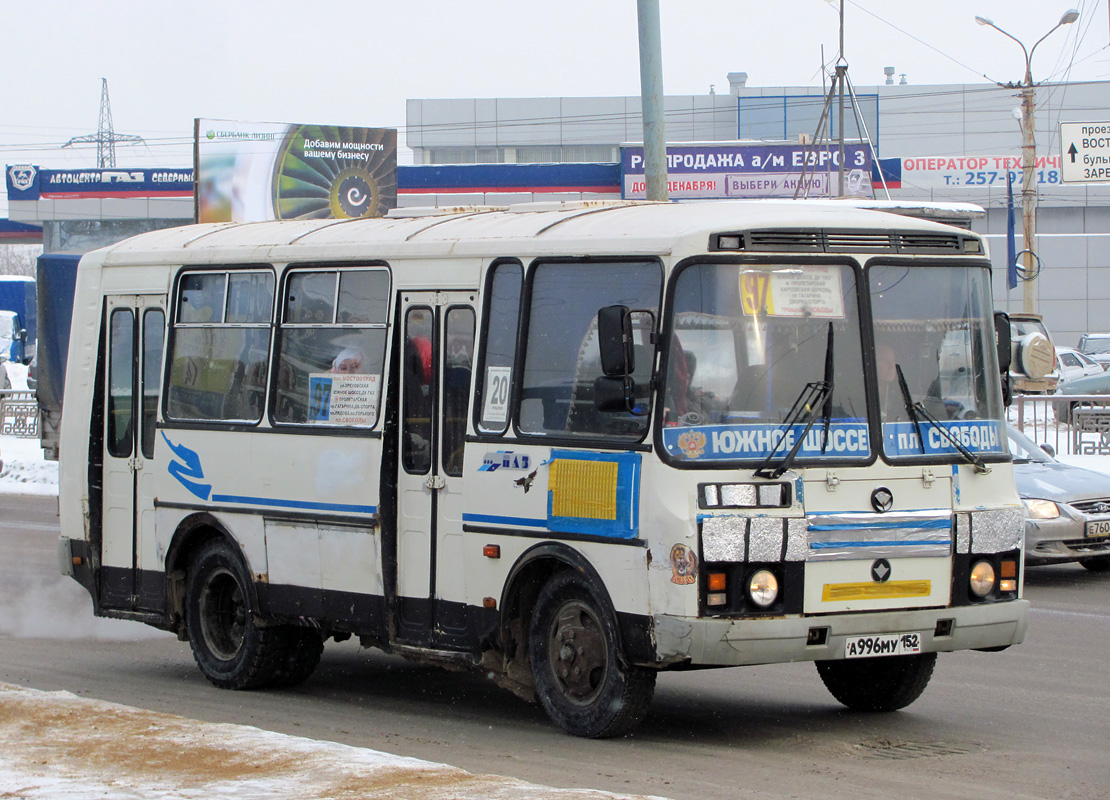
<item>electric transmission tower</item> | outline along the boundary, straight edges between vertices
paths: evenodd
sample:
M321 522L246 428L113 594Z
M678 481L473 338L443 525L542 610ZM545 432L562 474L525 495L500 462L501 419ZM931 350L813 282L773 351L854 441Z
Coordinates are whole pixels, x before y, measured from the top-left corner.
M98 129L97 133L72 138L63 146L67 147L74 144L97 143L97 166L101 169L116 167L115 154L115 146L117 142L133 143L144 142L141 137L132 135L118 134L114 132L112 120L107 80L103 77Z

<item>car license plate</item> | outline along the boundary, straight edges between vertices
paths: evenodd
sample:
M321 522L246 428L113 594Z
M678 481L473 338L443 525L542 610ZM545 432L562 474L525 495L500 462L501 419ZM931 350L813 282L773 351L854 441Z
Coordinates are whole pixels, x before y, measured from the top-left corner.
M1092 521L1086 523L1086 536L1090 537L1105 536L1110 535L1110 520Z
M923 634L915 632L908 633L848 637L845 641L845 658L852 658L903 655L921 653Z

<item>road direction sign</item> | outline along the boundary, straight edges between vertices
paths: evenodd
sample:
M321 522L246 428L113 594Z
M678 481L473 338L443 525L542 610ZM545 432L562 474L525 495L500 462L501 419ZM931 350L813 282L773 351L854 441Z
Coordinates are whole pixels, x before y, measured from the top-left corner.
M1075 182L1085 183L1094 182L1110 182L1110 122L1083 122L1079 123L1060 123L1061 159L1061 176L1064 183Z

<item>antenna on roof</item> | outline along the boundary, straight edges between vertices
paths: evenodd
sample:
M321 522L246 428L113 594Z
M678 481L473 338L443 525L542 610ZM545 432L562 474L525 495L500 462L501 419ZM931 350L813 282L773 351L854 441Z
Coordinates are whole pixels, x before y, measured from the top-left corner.
M98 129L97 133L71 138L63 147L76 144L97 143L97 167L101 169L115 167L115 142L136 143L144 141L141 137L132 135L116 134L113 129L107 80L102 77L102 89Z

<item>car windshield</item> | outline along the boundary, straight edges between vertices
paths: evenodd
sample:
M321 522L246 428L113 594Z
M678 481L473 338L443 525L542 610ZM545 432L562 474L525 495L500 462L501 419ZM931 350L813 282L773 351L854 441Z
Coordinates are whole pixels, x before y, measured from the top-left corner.
M914 267L903 265L876 265L867 270L875 339L879 410L882 423L884 453L891 459L941 455L1004 454L1001 390L994 345L990 276L986 269L961 267Z
M685 460L761 460L773 457L779 465L794 459L866 459L870 458L856 272L848 265L750 264L695 264L683 269L676 281L663 401L663 444L669 456ZM787 455L798 441L803 442L792 457Z
M1044 450L1025 434L1015 427L1008 425L1007 430L1009 445L1015 463L1026 463L1030 462L1049 463L1055 461Z

